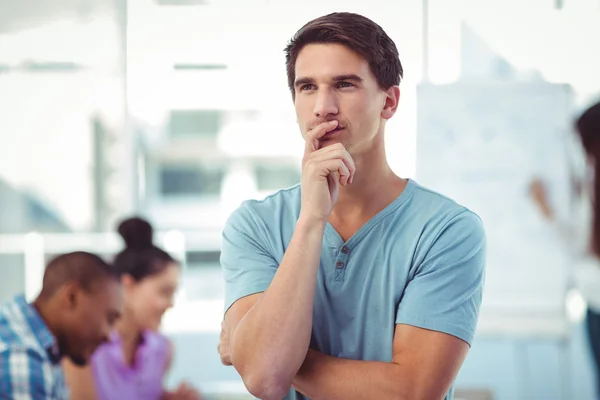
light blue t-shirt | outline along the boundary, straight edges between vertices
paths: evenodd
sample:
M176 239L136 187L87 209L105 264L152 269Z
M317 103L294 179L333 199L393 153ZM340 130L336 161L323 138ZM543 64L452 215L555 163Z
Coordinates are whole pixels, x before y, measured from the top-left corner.
M332 226L326 224L314 303L311 348L332 356L350 359L390 362L392 358L392 343L396 324L405 324L449 334L471 344L476 327L481 302L485 271L485 234L481 219L467 208L410 180L399 197L369 221L345 243ZM224 229L221 258L226 285L225 310L241 298L267 289L275 274L292 236L300 210L300 185L278 192L261 201L245 201L230 217ZM292 391L285 399L305 399L300 393ZM453 389L445 399L453 399Z

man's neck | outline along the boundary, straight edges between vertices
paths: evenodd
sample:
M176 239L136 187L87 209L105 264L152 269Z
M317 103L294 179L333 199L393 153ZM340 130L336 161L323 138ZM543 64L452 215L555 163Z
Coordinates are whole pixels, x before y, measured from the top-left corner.
M352 183L344 187L340 186L338 200L329 218L330 223L345 242L351 237L366 223L396 199L406 187L407 181L399 177L392 171L387 162L384 151L377 155L371 154L367 157L354 157L356 172Z
M43 297L40 295L33 301L32 305L39 315L48 330L54 338L56 348L52 350L57 352L55 354L59 359L63 356L65 351L64 346L63 334L60 328L60 323L58 320L61 314L61 310L57 307L56 300L51 298Z
M356 170L352 183L344 187L340 186L338 200L333 210L332 214L339 217L343 216L376 214L378 212L397 198L404 188L406 184L405 180L396 175L390 167L385 156L385 152L381 149L379 154L369 154L362 157L358 156L354 158Z
M34 308L37 312L49 331L57 338L61 333L58 328L60 324L56 320L61 313L55 309L52 299L44 298L40 296L34 300L32 304Z

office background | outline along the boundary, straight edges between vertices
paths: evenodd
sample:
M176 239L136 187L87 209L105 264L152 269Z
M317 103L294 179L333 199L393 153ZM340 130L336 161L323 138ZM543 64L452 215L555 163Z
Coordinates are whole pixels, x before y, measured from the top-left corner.
M331 11L358 11L379 23L397 43L405 72L400 108L386 131L388 158L395 171L463 201L489 221L492 242L485 301L477 338L456 383L464 399L593 399L592 370L581 323L585 304L569 285L569 261L528 202L524 187L532 175L562 176L576 160L571 160L567 150L573 117L584 107L600 97L600 3L596 0L387 0L354 1L320 0L1 0L0 13L0 301L24 291L31 299L39 290L45 260L55 254L83 248L109 257L123 246L113 232L118 219L137 213L152 221L161 244L184 262L184 279L174 307L165 317L164 330L174 340L177 351L170 381L189 380L212 398L244 398L244 389L234 369L221 366L216 349L223 305L223 285L219 262L220 231L229 213L245 199L258 198L299 182L303 146L286 82L283 49L291 35L308 20ZM551 188L557 202L568 208L569 198L564 186L556 185ZM502 225L493 213L502 208ZM502 154L497 158L480 154Z

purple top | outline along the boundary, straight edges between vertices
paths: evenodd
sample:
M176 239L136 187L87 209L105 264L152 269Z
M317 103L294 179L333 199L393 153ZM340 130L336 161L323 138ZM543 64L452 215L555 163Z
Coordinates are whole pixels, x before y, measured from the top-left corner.
M134 362L132 366L127 365L125 361L120 336L114 331L109 342L100 346L92 356L91 365L98 400L130 400L134 399L153 400L159 400L163 392L163 377L166 369L170 351L170 346L167 338L162 334L150 331L146 331L143 335L143 339L137 350Z

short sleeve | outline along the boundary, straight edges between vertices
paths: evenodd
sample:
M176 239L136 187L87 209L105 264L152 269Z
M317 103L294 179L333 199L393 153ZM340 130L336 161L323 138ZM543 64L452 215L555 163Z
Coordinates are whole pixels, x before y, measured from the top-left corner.
M399 305L396 317L396 324L405 324L449 334L459 338L471 345L477 324L481 304L485 273L486 238L482 222L476 214L466 210L451 219L441 230L431 245L406 288Z
M220 259L225 281L225 312L234 303L241 298L257 293L264 292L270 284L277 270L278 263L269 251L265 232L252 215L251 210L244 204L236 210L229 218L223 231L221 253Z
M39 354L30 349L8 349L0 353L0 400L43 400L52 398L51 393L52 374L51 367L47 365Z

